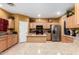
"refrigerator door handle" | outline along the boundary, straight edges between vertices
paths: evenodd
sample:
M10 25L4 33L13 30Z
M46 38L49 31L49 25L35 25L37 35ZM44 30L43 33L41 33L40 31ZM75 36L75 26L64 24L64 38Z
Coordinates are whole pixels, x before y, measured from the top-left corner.
M55 30L53 30L53 34L55 34Z

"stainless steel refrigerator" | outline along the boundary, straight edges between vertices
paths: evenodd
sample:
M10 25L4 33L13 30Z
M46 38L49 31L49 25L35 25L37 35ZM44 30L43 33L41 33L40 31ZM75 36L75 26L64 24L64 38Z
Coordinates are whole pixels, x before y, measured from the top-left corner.
M61 40L61 26L59 25L51 25L51 38L53 42L60 42Z

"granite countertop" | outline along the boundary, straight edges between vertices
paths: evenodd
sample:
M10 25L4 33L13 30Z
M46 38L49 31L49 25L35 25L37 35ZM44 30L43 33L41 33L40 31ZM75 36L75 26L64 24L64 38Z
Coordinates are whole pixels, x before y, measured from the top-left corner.
M66 35L64 35L64 36L72 38L76 38L74 36Z
M4 40L5 37L7 37L7 35L1 35L0 38L0 40Z
M0 40L3 40L4 37L7 37L8 34L6 32L4 33L5 32L1 33L0 31Z
M0 32L0 40L4 40L1 38L7 37L9 35L15 35L15 34L4 32Z
M15 34L11 32L12 33L4 32L0 32L0 36L7 35L15 35Z
M26 36L48 36L45 34L40 34L30 33Z

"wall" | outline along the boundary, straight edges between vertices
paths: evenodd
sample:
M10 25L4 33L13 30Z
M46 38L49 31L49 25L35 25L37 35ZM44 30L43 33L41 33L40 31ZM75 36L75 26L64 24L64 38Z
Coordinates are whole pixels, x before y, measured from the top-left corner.
M14 22L14 24L10 23L12 24L9 25L14 25L15 31L19 32L19 23L20 19L22 21L28 21L29 23L29 17L23 15L17 14L12 14L1 8L0 9L0 18L5 18L3 19L11 20L7 18L10 16L11 16L15 17ZM8 26L10 27L12 26Z
M7 19L10 14L11 13L9 13L6 11L0 8L0 18L2 18Z
M29 17L23 15L17 14L15 14L11 15L15 17L15 31L19 32L19 21L25 21L29 22Z
M5 19L9 21L9 25L8 28L14 28L14 25L12 19L8 19L10 15L11 17L12 14L3 9L0 8L0 18L1 18Z

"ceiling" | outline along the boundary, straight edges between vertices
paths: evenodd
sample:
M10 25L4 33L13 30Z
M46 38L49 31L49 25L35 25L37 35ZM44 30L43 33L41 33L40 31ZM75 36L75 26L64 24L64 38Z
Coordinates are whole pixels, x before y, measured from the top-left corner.
M73 7L75 5L72 3L13 3L16 5L12 6L11 6L6 3L2 3L3 7L2 5L2 8L12 13L17 13L21 14L26 15L33 18L54 18L59 17L64 14L67 10Z

